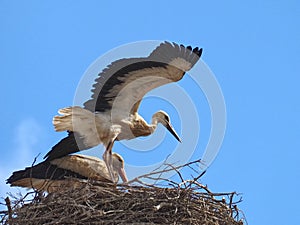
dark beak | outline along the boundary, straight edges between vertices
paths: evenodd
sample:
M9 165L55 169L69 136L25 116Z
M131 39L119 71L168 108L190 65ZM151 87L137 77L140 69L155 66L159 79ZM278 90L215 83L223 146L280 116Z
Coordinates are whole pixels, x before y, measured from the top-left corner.
M166 126L165 126L170 133L180 142L182 142L180 138L172 126L169 122L166 122Z

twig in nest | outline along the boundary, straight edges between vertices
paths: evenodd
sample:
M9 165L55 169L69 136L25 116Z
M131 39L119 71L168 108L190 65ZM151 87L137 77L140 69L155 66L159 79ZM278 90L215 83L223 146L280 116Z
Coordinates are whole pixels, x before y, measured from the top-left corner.
M193 178L193 182L190 182L188 187L192 187L191 186L193 183L194 182L198 181L206 172L206 170L204 171L199 175L197 177Z
M12 218L12 210L11 203L9 197L6 197L5 200L8 211L8 217L10 221Z
M163 170L158 171L154 171L150 173L139 176L127 182L127 184L130 184L135 182L139 182L141 180L139 179L145 178L147 179L152 178L153 175L155 175L168 172L173 171L174 171L175 168L177 170L187 166L189 166L196 163L201 163L201 159L199 159L179 166L174 167L174 166L168 169L167 168Z
M181 180L182 183L184 183L184 179L183 178L181 174L177 168L176 168L171 164L166 164L170 167L173 168L174 172L175 170L177 174ZM186 185L184 184L185 186L186 189Z

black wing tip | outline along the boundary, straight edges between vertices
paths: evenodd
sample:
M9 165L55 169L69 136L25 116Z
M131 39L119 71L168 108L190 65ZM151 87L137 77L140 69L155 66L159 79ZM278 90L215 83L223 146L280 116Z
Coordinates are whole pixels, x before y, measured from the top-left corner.
M13 180L13 174L7 179L6 180L6 184L12 184Z
M198 61L202 54L203 50L203 49L198 47L192 48L192 46L190 45L186 46L182 44L178 44L174 42L164 41L149 55L149 58L157 61L161 61L166 63L170 62L173 58L180 57L184 59L192 64L192 66Z
M27 167L23 170L14 171L10 177L6 180L6 184L14 185L13 184L13 183L19 180L30 177L29 173L28 171L33 167Z
M14 171L10 177L6 180L6 184L9 184L13 186L15 185L13 183L20 180L28 178L35 178L37 171L40 171L45 172L44 167L46 166L50 166L50 162L46 161L40 163L39 164L33 165L29 167L25 167L25 169L16 171ZM41 168L43 169L40 169Z
M192 52L198 56L200 58L202 56L203 50L204 49L200 48L197 47L193 49Z
M23 179L31 178L34 179L43 179L60 180L64 179L67 177L72 177L82 179L87 179L87 177L78 173L75 172L67 169L61 168L59 166L51 164L52 163L48 161L44 161L34 166L28 167L27 167L23 170L15 171L6 181L6 183L11 185L12 186L20 186L15 184L14 183Z
M192 52L199 56L200 57L202 53L203 49L198 47L192 48L192 46L190 45L186 46L182 44L180 44L180 45L174 42L164 41L164 42L160 44L160 46L165 45L166 45L170 46L175 47L175 48L180 46L181 49L187 49Z

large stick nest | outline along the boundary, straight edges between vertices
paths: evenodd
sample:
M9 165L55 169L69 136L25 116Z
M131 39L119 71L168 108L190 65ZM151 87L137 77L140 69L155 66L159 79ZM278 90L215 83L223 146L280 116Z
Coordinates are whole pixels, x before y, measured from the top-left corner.
M91 181L82 180L80 186L75 189L64 188L61 192L52 193L47 195L36 191L29 193L24 196L12 196L5 198L5 204L8 210L0 212L0 222L3 224L17 224L38 225L45 224L49 225L56 224L177 224L222 225L241 225L245 219L243 213L238 209L237 204L242 200L240 198L236 200L237 196L236 192L228 193L213 193L205 186L198 182L202 174L191 180L184 180L177 169L171 166L171 169L164 170L163 173L175 169L181 180L180 184L160 177L153 178L154 175L161 172L150 173L137 178L125 185L121 184L117 185ZM141 178L154 179L163 183L164 186L160 185L150 185L142 181ZM192 166L189 162L188 166Z

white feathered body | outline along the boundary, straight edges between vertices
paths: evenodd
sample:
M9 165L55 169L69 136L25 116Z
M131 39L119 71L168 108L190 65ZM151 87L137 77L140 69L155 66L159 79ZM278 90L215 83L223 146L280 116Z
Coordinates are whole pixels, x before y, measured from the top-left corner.
M119 118L116 116L112 122L111 114L105 112L97 113L93 113L90 111L78 106L62 108L58 111L61 115L53 117L53 124L56 131L67 131L65 130L76 132L83 138L85 145L90 146L96 146L100 144L107 146L110 141L116 139L120 140L127 139L132 139L138 136L145 136L149 135L153 132L155 128L153 125L149 125L143 118L136 113L131 115L127 118Z

